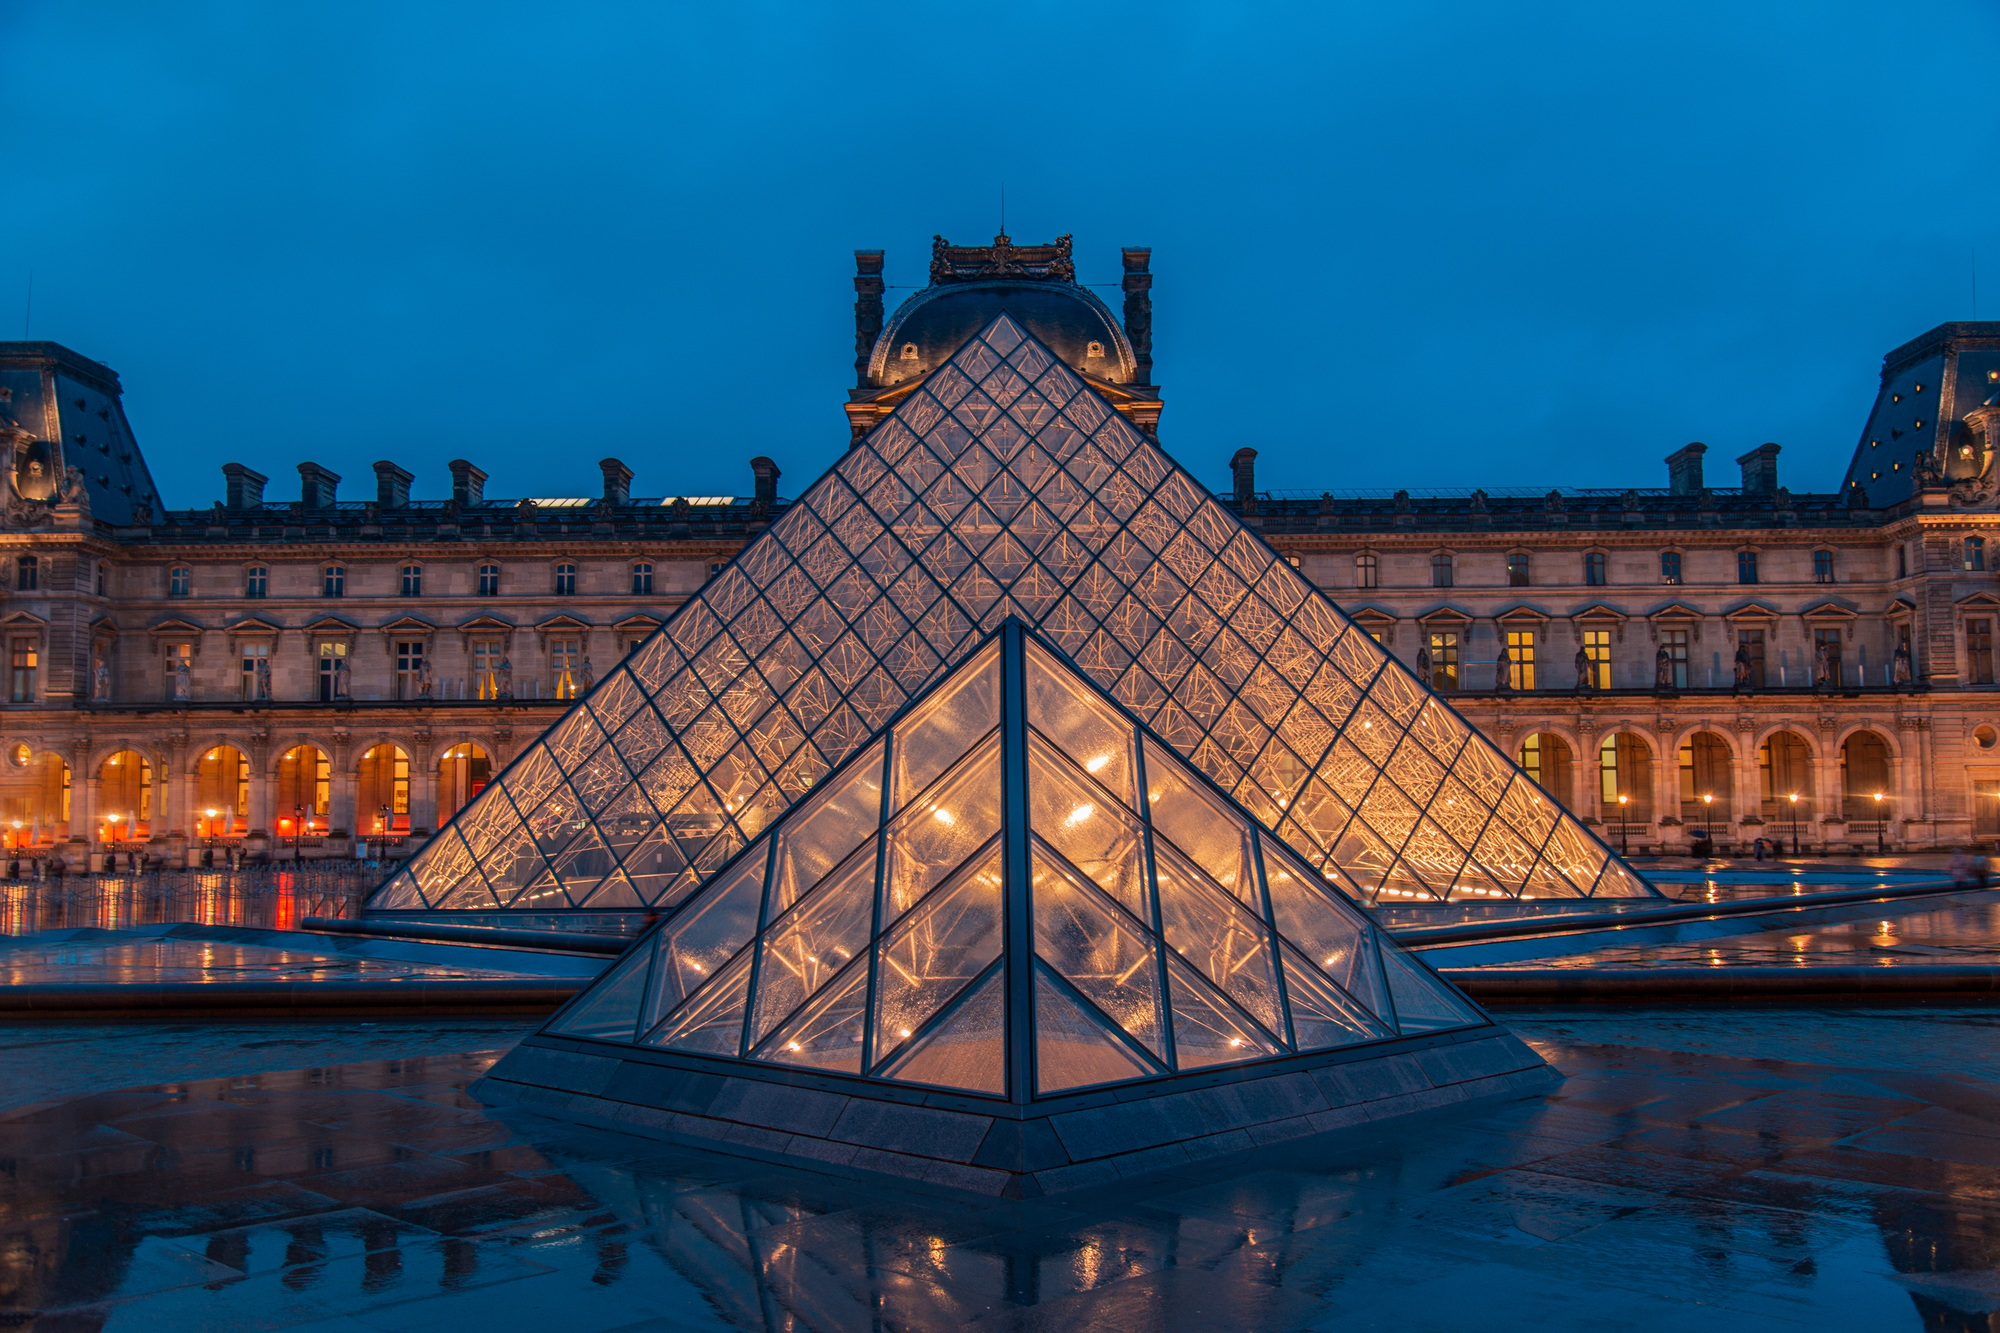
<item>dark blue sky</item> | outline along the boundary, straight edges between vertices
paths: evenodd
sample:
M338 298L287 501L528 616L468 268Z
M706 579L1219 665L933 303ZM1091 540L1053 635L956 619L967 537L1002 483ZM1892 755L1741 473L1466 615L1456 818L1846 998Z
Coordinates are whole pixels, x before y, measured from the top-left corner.
M464 455L490 470L493 495L595 494L598 457L626 459L640 494L748 492L751 455L777 458L793 495L845 447L844 392L852 380L851 249L886 246L892 284L921 284L932 232L969 244L992 236L1003 181L1017 241L1074 232L1080 279L1115 282L1119 245L1154 247L1157 366L1167 447L1217 487L1235 448L1255 446L1265 487L1664 485L1663 455L1692 438L1711 444L1711 482L1733 485L1735 454L1776 439L1793 489L1832 489L1868 410L1882 353L1941 321L1972 317L1975 250L1991 315L2000 316L2000 127L1989 93L2000 29L1993 6L1958 0L1912 11L1828 0L1810 5L1172 4L430 6L10 5L0 11L9 204L0 213L0 336L17 337L32 269L34 336L59 340L121 371L130 415L170 505L209 504L231 459L272 474L272 498L294 498L305 458L343 473L345 498L372 495L375 458L413 468L420 497L447 494L446 460Z

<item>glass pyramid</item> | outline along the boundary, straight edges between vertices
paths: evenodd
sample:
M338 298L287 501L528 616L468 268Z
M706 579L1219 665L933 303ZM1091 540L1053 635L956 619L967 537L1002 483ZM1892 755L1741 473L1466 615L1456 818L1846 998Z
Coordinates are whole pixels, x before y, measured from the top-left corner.
M1382 935L1368 916L1017 620L1011 620L627 953L543 1029L544 1033L1025 1100L1082 1089L1487 1023L1485 1016Z
M972 339L424 847L369 900L369 911L661 910L679 903L821 782L986 631L1012 615L1043 634L1171 747L1364 903L1658 896L1612 853L1043 346L1003 315Z

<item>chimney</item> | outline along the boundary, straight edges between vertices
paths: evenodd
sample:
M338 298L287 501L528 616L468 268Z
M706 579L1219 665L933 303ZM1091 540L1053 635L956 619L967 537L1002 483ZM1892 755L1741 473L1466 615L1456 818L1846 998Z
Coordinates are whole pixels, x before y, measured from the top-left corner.
M1694 441L1667 457L1670 493L1676 495L1695 495L1704 489L1702 456L1706 453L1707 445Z
M301 498L303 506L308 512L332 507L340 477L315 463L306 462L298 465L302 485Z
M1739 457L1737 461L1742 471L1742 489L1746 494L1775 495L1778 488L1777 457L1781 449L1780 444L1767 442Z
M1255 494L1254 465L1258 451L1246 447L1238 450L1231 460L1235 499L1240 504L1247 504L1253 500Z
M1136 383L1152 384L1151 326L1152 310L1150 291L1153 279L1150 270L1150 248L1123 248L1121 252L1124 270L1122 286L1125 293L1124 308L1125 333L1134 351Z
M629 503L630 485L633 475L631 469L615 458L604 458L599 464L603 479L603 499L606 504L623 505Z
M390 461L384 460L373 464L378 484L377 505L382 509L399 509L407 506L413 474Z
M233 510L257 509L263 502L263 490L268 480L266 476L238 463L223 464L222 470L226 480L226 508Z
M759 456L752 459L750 463L754 477L754 499L764 504L768 508L777 502L777 484L780 474L780 468L768 457Z
M885 288L883 276L884 250L856 250L855 300L856 358L857 386L865 386L873 347L882 329L884 308L883 295Z
M483 487L488 474L466 460L451 460L448 465L453 477L453 498L461 507L483 503Z

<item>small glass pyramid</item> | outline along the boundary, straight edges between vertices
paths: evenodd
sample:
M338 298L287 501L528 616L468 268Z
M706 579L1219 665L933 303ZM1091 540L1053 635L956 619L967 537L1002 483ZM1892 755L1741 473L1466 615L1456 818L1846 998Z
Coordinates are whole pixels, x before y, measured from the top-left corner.
M1018 621L1010 620L952 671L547 1024L542 1033L1025 1100L1083 1089L1487 1023L1483 1014L1382 935L1364 912Z
M641 911L679 904L820 783L984 633L1011 616L1032 627L1257 819L1366 902L1658 896L1605 846L1042 345L1002 314L933 373L625 662L526 751L369 899L368 911Z

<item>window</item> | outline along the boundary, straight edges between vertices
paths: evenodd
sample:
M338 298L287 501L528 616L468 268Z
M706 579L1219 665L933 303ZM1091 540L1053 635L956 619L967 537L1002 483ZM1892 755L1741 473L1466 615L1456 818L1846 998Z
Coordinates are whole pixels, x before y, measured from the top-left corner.
M644 643L646 636L642 635L629 635L622 638L621 656L628 657Z
M240 696L243 700L252 701L269 698L270 670L270 645L267 641L241 644L241 681ZM261 692L259 688L260 673L264 687Z
M1530 580L1529 554L1525 553L1509 553L1506 558L1506 568L1508 587L1522 587L1529 586Z
M168 596L179 598L191 596L192 569L185 566L174 566L168 572Z
M1973 833L1976 838L1992 839L2000 835L2000 780L1976 779L1973 783L1974 797L1973 820Z
M1824 684L1838 688L1842 683L1841 630L1835 629L1814 629L1814 653L1813 680L1815 684L1821 683L1821 662L1825 663Z
M708 571L711 577L718 575L727 567L726 562L714 562L709 564Z
M1429 634L1430 673L1429 682L1432 688L1441 691L1455 691L1459 685L1459 634L1454 631L1437 631Z
M189 691L193 690L191 678L193 647L190 643L176 643L164 645L165 699L174 701L177 697L182 666L186 667L190 676Z
M1582 648L1587 661L1587 677L1582 683L1589 689L1609 689L1611 685L1611 634L1610 630L1588 629L1582 632Z
M333 598L344 597L345 585L345 568L337 565L330 565L323 569L322 597Z
M472 656L475 693L477 698L488 700L500 698L500 666L504 658L502 642L495 639L484 639L473 642Z
M419 640L394 642L394 651L396 666L396 698L403 700L413 700L421 697L425 647L424 641Z
M321 702L331 701L343 697L347 687L346 676L346 663L347 645L344 641L321 641L318 646L318 695Z
M637 562L631 566L632 580L632 594L642 596L650 596L653 592L653 565L648 562Z
M1967 654L1967 682L1973 684L1990 684L1994 683L1993 664L1993 629L1991 619L1968 619L1965 627Z
M405 597L416 597L422 595L423 570L421 565L410 564L400 567L400 594Z
M39 580L39 562L37 556L20 556L17 561L17 591L37 591Z
M1679 585L1683 582L1681 553L1672 551L1662 552L1660 557L1661 583L1671 585Z
M1685 689L1688 685L1689 647L1689 631L1685 629L1667 629L1660 632L1660 647L1666 651L1669 674L1665 683L1676 689Z
M487 597L498 596L500 591L500 568L497 564L487 563L478 566L477 575L476 592L478 596Z
M1371 553L1363 553L1355 555L1356 587L1371 589L1379 587L1379 561L1377 556Z
M1520 691L1533 691L1536 687L1535 663L1536 639L1535 632L1510 630L1505 632L1506 648L1509 656L1508 675L1508 685L1510 689Z
M1906 547L1899 544L1896 550L1896 576L1900 579L1908 576L1908 555Z
M573 563L558 563L554 568L554 594L560 596L575 595L577 570Z
M1431 556L1432 587L1447 588L1453 586L1453 556L1447 552L1437 552Z
M101 561L96 563L95 576L95 591L97 596L102 597L107 595L107 564Z
M251 566L246 569L244 594L246 598L261 599L267 597L268 587L268 568L264 566Z
M31 639L15 639L11 645L10 700L15 703L35 703L38 671L38 643Z
M1765 684L1765 635L1763 630L1743 630L1738 633L1738 646L1747 658L1748 675L1747 684L1750 688L1761 690Z
M581 653L579 642L574 639L552 639L549 644L551 679L556 699L574 699L579 694Z
M1830 584L1835 583L1834 566L1834 553L1829 550L1818 550L1813 553L1813 579L1815 583Z
M1757 552L1746 550L1737 552L1737 576L1739 584L1755 584L1759 583Z
M1587 586L1604 586L1607 581L1607 555L1603 552L1589 552L1584 555L1584 581Z
M1963 567L1965 571L1983 572L1985 568L1984 545L1984 537L1970 536L1963 539Z
M1543 755L1540 733L1531 734L1523 741L1518 757L1518 764L1526 775L1539 786L1547 787L1544 776Z

